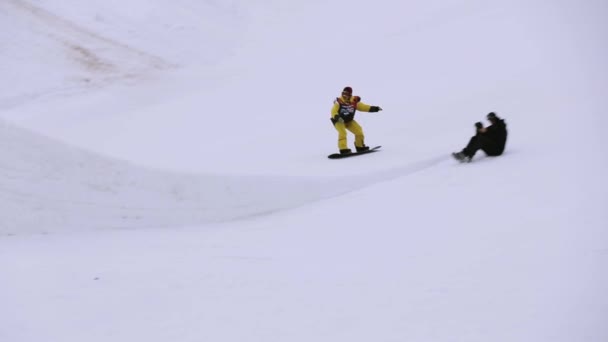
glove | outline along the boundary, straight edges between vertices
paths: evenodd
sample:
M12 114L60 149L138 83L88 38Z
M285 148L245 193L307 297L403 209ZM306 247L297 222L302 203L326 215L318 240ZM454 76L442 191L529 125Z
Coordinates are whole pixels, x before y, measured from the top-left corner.
M483 128L483 124L480 122L476 122L475 125L476 128L479 129Z
M382 108L378 106L371 106L369 112L377 112L382 111Z
M335 125L338 121L339 123L340 118L339 115L336 115L334 116L330 119L333 125Z

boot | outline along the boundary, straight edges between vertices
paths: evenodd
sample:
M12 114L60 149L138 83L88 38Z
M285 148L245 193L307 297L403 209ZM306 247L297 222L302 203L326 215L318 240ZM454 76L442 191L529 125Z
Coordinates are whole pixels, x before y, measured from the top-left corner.
M340 154L350 154L352 152L350 148L349 150L348 148L346 149L340 149Z
M455 152L451 154L455 159L461 162L470 162L472 158L464 153L462 152Z
M367 151L369 150L369 146L362 145L364 146L360 147L354 146L356 147L356 151L358 152L362 152Z

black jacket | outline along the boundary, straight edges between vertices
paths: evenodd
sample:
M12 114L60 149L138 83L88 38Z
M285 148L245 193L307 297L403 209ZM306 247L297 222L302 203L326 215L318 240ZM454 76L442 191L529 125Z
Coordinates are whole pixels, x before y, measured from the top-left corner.
M507 137L507 131L506 124L503 119L497 119L496 122L486 128L486 132L482 134L491 142L487 148L488 149L487 153L491 155L501 155L504 151L506 143Z

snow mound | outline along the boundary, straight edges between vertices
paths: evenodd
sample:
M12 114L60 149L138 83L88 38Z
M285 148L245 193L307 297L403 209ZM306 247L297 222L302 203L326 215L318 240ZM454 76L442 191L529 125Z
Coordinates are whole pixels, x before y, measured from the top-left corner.
M0 134L3 151L0 158L0 205L3 213L0 217L0 235L9 235L31 233L47 233L145 227L170 227L192 224L201 224L243 218L289 208L345 191L346 188L335 182L330 188L323 181L269 176L207 175L181 174L143 168L121 160L106 158L0 122Z

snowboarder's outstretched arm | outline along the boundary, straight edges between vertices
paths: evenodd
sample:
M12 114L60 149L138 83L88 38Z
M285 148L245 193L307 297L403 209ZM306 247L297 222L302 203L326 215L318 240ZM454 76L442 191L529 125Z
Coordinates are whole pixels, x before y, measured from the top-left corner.
M378 112L382 110L382 108L378 106L372 106L358 101L356 109L363 112Z

